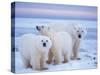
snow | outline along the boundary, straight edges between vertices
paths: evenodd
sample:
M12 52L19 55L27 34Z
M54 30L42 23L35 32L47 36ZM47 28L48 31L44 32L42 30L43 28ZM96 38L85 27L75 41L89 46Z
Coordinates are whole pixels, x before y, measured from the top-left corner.
M96 40L90 39L92 40L83 40L81 43L79 51L79 57L82 59L78 60L72 60L67 63L64 63L57 65L52 64L48 65L48 70L44 70L41 72L50 71L54 71L69 70L74 70L79 69L77 70L82 69L95 69L97 66L97 51L96 47L97 49L96 45L97 47L96 43L97 44ZM15 53L15 69L16 71L14 72L19 73L23 73L36 72L40 72L38 71L33 70L30 68L24 68L23 65L22 60L20 54L19 50L18 52L17 50Z

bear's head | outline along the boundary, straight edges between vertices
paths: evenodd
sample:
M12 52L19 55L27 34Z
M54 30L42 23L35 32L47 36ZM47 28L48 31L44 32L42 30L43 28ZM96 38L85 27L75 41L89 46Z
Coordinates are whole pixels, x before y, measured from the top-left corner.
M75 25L74 28L73 33L74 33L76 38L81 39L86 35L87 30L85 26L78 24L80 25Z
M48 33L50 30L49 26L45 26L41 25L43 26L36 26L36 30L37 30L43 35L49 34Z
M52 43L49 37L41 35L40 36L39 34L38 39L36 43L37 43L37 48L44 50L49 50L51 48L52 44Z

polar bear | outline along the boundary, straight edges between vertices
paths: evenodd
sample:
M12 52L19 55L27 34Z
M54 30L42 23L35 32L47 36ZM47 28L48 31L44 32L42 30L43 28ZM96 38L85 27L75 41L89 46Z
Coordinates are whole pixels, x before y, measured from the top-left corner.
M32 67L33 70L39 70L48 69L46 63L46 59L48 56L48 52L52 45L52 43L50 39L48 37L40 35L27 34L23 34L25 35L21 36L19 43L19 49L22 59L24 66L24 67L28 68L26 67Z
M57 32L62 31L68 32L72 37L73 45L72 57L70 58L75 59L80 59L78 56L79 51L78 53L78 51L80 44L81 41L85 36L87 32L87 28L83 25L82 24L78 24L74 23L76 24L71 23L67 25L66 24L62 24L58 23L60 24L56 23L54 23L48 26L53 30Z
M49 64L52 63L53 57L54 59L54 64L61 64L63 61L65 63L69 61L71 56L72 51L71 53L72 49L72 39L70 35L68 34L70 33L64 32L57 32L50 30L51 29L47 26L36 26L36 28L41 34L49 37L50 38L52 42L52 46L49 52L48 57L48 62Z
M72 32L70 32L73 38L73 46L72 59L79 59L77 60L81 59L78 57L78 52L79 54L78 50L80 46L81 41L85 36L87 32L87 31L86 27L80 24L76 24L78 25L73 25Z

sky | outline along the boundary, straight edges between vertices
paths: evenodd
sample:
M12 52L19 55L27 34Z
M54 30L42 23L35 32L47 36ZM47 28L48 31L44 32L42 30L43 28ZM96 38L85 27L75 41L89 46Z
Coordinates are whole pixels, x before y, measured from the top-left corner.
M16 3L12 3L12 15L11 17L14 18L14 9L15 11L15 17L18 18L41 18L56 19L73 19L77 20L75 19L84 20L97 20L97 7L93 6L85 6L73 5L69 5L55 4L51 4L39 3L23 2L14 2ZM15 6L15 10L13 7L13 6Z

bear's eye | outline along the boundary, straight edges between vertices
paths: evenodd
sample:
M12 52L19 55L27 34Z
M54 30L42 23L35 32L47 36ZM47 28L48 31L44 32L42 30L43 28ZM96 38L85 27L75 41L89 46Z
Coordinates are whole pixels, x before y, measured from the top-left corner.
M48 40L45 41L48 42Z
M41 27L44 28L44 26Z
M79 32L78 30L77 32Z
M43 42L43 40L40 41Z
M83 29L82 32L84 32Z

